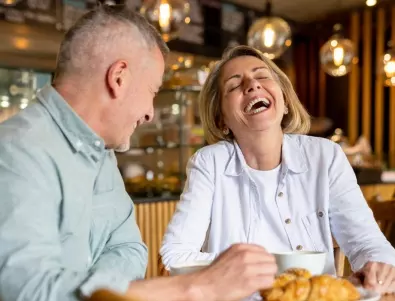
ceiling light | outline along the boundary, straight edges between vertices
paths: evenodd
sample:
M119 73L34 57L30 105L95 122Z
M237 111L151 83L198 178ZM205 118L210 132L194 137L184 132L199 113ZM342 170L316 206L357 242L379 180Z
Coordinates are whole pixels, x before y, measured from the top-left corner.
M339 23L334 26L334 33L326 43L321 47L320 52L320 59L321 65L325 72L332 76L342 76L346 74L351 70L351 66L355 57L354 46L351 40L344 38L342 34L342 27Z
M248 43L250 46L258 49L263 52L264 55L271 59L279 58L292 43L291 38L291 29L288 23L284 19L277 17L271 16L271 1L269 0L266 3L265 16L256 20L249 29L247 37Z
M373 6L377 4L377 1L375 0L366 0L366 5L369 6Z
M190 22L189 14L190 10L190 4L185 0L145 0L140 10L140 13L149 20L149 21L161 34L163 38L166 42L177 37L181 26Z

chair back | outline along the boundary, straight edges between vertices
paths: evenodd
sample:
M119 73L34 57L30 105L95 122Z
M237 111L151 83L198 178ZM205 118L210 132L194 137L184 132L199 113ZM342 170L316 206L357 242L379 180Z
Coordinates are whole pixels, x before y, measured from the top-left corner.
M331 239L333 240L334 256L335 263L336 275L339 277L343 277L345 268L346 258L344 254L338 245L335 239L333 238Z
M390 237L390 235L395 222L395 199L388 201L378 201L374 200L368 203L370 208L372 209L375 219L377 222L381 230L388 240Z
M162 261L162 258L160 254L158 254L158 275L161 276L168 276L170 275L169 271L167 271Z

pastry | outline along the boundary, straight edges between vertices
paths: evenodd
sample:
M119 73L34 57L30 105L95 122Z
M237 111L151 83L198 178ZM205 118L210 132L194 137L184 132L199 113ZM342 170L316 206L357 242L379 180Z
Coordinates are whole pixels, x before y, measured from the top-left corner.
M303 269L290 269L276 278L272 288L261 291L261 296L267 301L355 301L360 299L360 295L358 291L352 283L345 279L336 278L330 275L311 276L309 272Z
M308 279L312 277L311 273L307 270L302 268L291 268L286 271L286 273L293 274L298 277L302 277L303 278Z

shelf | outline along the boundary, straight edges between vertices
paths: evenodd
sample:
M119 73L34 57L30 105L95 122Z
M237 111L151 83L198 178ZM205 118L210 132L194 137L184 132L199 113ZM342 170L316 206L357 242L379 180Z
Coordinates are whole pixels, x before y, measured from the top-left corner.
M165 87L160 89L159 92L159 93L168 92L173 92L171 93L178 92L200 92L202 88L202 87L197 85L195 86L174 86L170 88Z
M163 146L157 145L151 145L140 147L134 147L132 146L129 151L123 153L119 153L120 155L133 156L139 156L144 155L151 154L155 151L153 150L164 149L168 150L172 149L191 148L200 148L204 146L204 144L173 144L169 145L165 145Z
M130 194L131 199L132 199L134 204L154 203L161 202L168 202L178 200L180 199L180 194L176 194L165 196L155 196L151 197L133 196L133 194Z

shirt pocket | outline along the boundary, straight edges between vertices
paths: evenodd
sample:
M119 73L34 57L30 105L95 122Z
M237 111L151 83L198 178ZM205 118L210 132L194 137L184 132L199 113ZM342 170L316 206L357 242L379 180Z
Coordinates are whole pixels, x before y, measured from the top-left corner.
M100 227L103 231L105 227L106 228L111 228L111 221L116 218L116 203L115 194L113 190L108 191L94 194L92 200L92 213L93 211L92 222L94 227Z
M71 195L67 195L63 200L61 206L61 221L60 225L61 241L64 242L73 236L78 235L84 235L89 228L89 222L91 211L89 196L90 195L81 193L82 194Z
M92 209L93 214L92 221L93 226L96 232L112 232L123 223L126 219L130 217L131 212L133 204L130 198L124 189L121 187L110 191L99 193L93 194L92 205Z
M327 213L324 211L315 211L303 217L302 220L306 231L309 237L313 247L315 251L324 252L325 250L325 236L324 234L325 220L327 217Z

